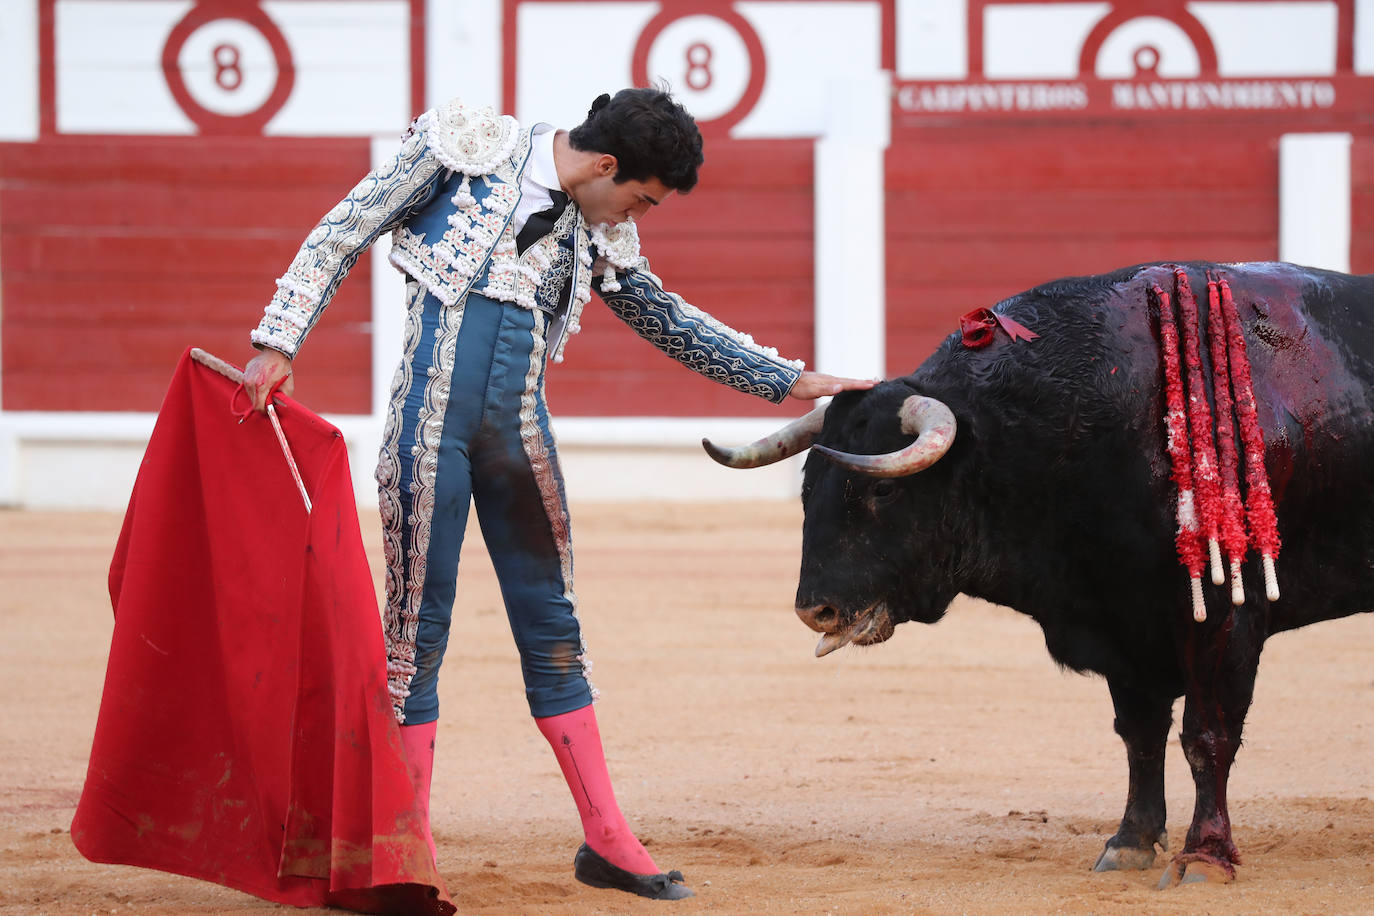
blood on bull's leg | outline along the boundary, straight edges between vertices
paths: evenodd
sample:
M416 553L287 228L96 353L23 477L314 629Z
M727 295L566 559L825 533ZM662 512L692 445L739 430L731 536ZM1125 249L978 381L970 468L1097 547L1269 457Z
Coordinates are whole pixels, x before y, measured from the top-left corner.
M1094 866L1094 871L1145 869L1154 864L1157 848L1167 851L1166 810L1164 791L1164 770L1167 739L1172 720L1172 697L1142 692L1109 677L1108 682L1115 710L1114 728L1126 746L1129 769L1129 781L1125 811L1117 833L1110 838Z
M1258 662L1264 639L1264 614L1243 606L1230 613L1218 613L1215 620L1202 628L1189 621L1179 641L1187 680L1181 742L1195 782L1195 804L1192 822L1182 850L1175 856L1160 879L1161 889L1183 882L1206 880L1233 881L1240 857L1233 840L1227 805L1227 787L1230 770L1241 742L1244 719L1251 704Z

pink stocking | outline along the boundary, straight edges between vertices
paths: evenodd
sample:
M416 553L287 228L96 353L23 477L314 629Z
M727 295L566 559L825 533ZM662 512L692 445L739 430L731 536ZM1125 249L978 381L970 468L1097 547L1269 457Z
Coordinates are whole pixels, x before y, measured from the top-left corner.
M632 873L642 875L658 874L659 869L629 827L616 803L592 705L568 713L534 720L553 748L580 815L587 845L612 864Z
M416 799L416 813L420 820L431 855L437 861L436 847L431 832L429 817L431 781L437 721L411 726L401 726L400 732L403 749L405 753L408 772L413 786Z

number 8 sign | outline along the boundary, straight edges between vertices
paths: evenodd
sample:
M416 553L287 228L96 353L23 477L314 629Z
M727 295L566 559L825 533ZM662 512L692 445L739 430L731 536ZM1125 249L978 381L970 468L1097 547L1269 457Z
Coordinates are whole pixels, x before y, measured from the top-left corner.
M204 134L258 134L291 94L295 75L290 48L279 28L258 5L237 3L232 0L200 0L172 30L163 49L162 67L167 84L178 104Z
M646 25L633 52L632 79L636 85L646 86L661 78L667 81L687 109L693 112L703 131L725 132L742 120L754 108L763 90L767 66L762 44L754 28L728 3L716 5L698 4L691 14L668 11L668 5Z

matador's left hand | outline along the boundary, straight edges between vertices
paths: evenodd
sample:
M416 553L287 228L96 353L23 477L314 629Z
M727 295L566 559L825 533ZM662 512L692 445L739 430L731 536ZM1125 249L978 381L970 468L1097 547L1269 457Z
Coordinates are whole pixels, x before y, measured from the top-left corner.
M826 396L834 395L847 390L866 390L876 386L878 379L859 379L840 377L809 371L803 371L789 393L790 397L806 400L812 400Z

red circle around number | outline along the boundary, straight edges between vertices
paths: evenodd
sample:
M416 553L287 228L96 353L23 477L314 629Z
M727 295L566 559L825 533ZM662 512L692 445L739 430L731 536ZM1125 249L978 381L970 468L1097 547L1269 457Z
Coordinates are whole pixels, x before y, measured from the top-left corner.
M264 126L284 105L294 86L295 72L290 48L278 26L256 3L245 4L236 0L201 0L172 29L163 48L162 65L164 76L175 100L203 135L260 134ZM254 111L232 116L210 111L194 98L188 89L179 65L179 55L188 38L202 25L220 19L231 19L244 22L261 33L271 47L277 67L277 81L270 96Z
M1217 54L1210 36L1203 25L1180 0L1168 0L1165 6L1174 6L1173 10L1165 9L1155 11L1152 15L1165 19L1182 30L1192 43L1198 56L1201 73L1205 75L1217 73ZM1138 17L1139 12L1112 11L1095 25L1084 42L1080 53L1079 70L1081 76L1095 76L1098 55L1107 39L1118 27ZM1147 76L1153 74L1153 69L1149 74L1137 74Z
M706 15L723 20L735 30L745 44L749 58L749 79L743 94L734 107L719 117L697 123L704 136L724 135L752 111L762 93L766 75L766 59L760 38L750 23L736 11L730 2L696 4L688 14L679 10L669 11L667 3L642 31L633 52L631 76L635 86L649 86L648 57L654 41L672 23L689 16Z

